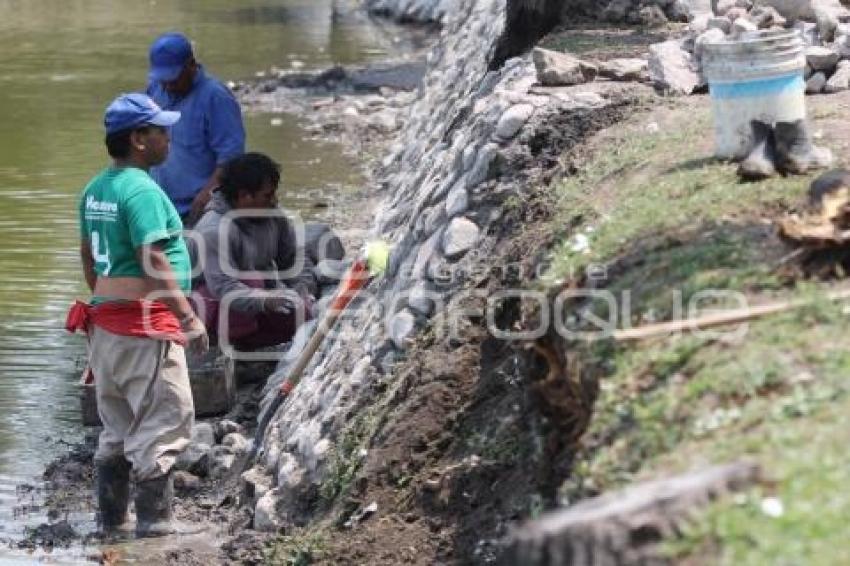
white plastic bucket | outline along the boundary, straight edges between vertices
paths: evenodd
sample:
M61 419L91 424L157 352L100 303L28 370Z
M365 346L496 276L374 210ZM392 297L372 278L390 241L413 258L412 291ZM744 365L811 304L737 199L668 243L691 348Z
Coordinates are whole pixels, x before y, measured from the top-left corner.
M802 39L797 30L749 32L737 39L705 44L702 61L702 70L708 82L713 109L716 146L715 155L720 158L737 159L744 158L751 144L751 120L759 120L768 124L805 119L805 84L803 73L806 64Z

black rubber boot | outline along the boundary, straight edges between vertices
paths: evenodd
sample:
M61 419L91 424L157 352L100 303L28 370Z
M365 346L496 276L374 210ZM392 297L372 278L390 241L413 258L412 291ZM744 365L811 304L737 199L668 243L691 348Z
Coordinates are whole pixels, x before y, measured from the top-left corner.
M778 122L775 127L775 134L777 154L777 166L783 173L794 174L804 174L810 170L827 167L831 165L833 158L831 151L825 148L816 147L812 144L807 125L804 119L791 122Z
M738 174L743 180L758 180L767 178L776 174L775 162L776 156L774 134L772 127L760 121L753 120L750 124L753 138L752 147L747 157L739 164Z
M172 473L171 472L156 478L137 482L135 499L136 513L136 537L150 537L163 536L177 532L172 520L172 503L174 492Z
M99 513L99 525L105 534L117 531L126 530L128 516L127 512L129 500L129 485L131 465L124 457L119 455L97 464L96 469L97 478L96 483Z

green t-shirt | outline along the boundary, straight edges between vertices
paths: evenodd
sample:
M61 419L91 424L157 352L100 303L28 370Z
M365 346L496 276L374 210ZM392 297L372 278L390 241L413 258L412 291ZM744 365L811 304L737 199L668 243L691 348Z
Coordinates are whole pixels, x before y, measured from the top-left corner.
M191 288L191 266L188 251L182 235L183 226L180 218L170 199L145 171L137 168L119 168L109 167L92 179L83 191L79 205L81 238L89 242L95 262L95 271L98 275L114 277L143 277L143 270L136 256L136 249L142 245L158 243L168 259L180 288L188 292Z

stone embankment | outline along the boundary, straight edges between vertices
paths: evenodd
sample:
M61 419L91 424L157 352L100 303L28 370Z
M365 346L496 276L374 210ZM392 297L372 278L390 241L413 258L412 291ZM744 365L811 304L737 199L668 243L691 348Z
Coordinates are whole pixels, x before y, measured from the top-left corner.
M439 24L443 23L447 16L461 4L461 0L366 0L366 6L369 12L373 14L390 18L403 23L410 23L427 24L434 23Z
M505 229L500 222L508 203L522 201L536 174L557 164L560 151L572 141L563 117L578 110L601 111L625 98L622 82L602 81L576 87L540 85L532 57L511 58L496 70L488 70L491 57L506 28L506 0L476 0L458 4L446 17L441 39L428 56L428 70L415 102L407 108L403 127L373 176L385 195L376 215L371 234L389 241L393 248L388 273L359 298L337 333L319 349L299 385L272 419L257 465L243 475L246 493L251 494L256 530L272 530L309 520L343 428L367 410L371 400L366 394L377 382L392 382L394 365L417 333L435 313L443 311L455 292L477 273L491 269L488 255ZM268 407L310 329L306 326L267 384L261 410ZM544 8L543 2L530 2L533 8Z

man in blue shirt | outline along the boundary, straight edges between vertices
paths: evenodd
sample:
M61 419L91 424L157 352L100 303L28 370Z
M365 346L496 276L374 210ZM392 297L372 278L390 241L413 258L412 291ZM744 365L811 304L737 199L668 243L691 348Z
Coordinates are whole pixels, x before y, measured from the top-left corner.
M181 112L181 120L171 128L171 147L167 162L151 169L150 174L168 195L186 224L190 226L200 218L213 190L217 186L221 165L233 157L244 153L245 133L239 105L232 93L221 82L206 74L203 67L195 59L190 42L183 34L167 33L154 40L149 52L150 66L148 95L165 110Z

